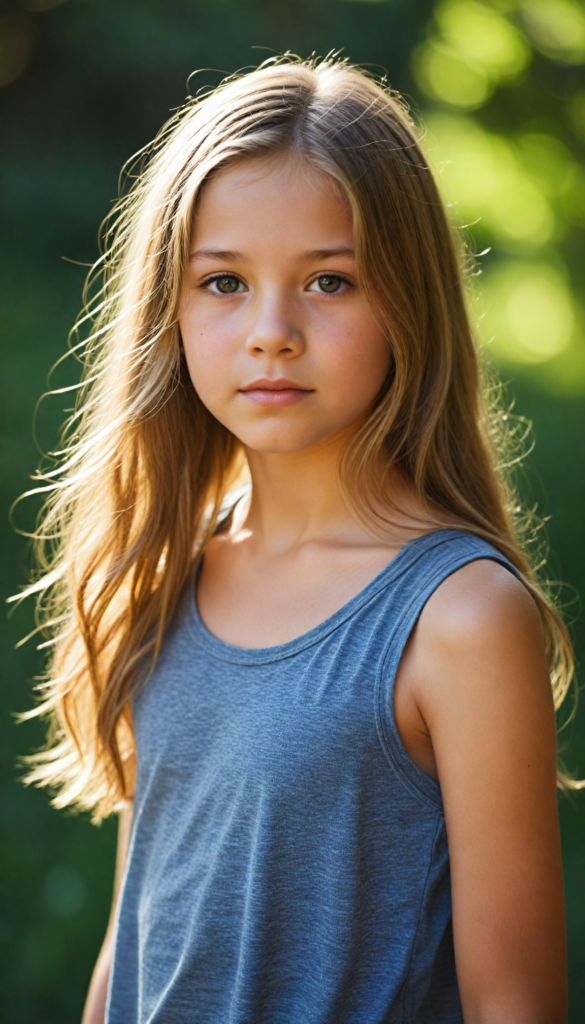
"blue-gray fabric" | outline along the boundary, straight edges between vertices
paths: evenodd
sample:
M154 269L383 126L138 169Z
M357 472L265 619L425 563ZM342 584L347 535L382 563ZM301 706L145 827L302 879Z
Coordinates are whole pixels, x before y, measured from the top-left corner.
M366 588L320 625L289 643L263 649L234 648L211 635L198 616L193 580L179 606L153 674L132 705L137 747L137 780L132 837L119 905L106 1021L110 1024L453 1024L462 1020L453 953L448 847L439 786L412 763L400 741L393 715L393 683L401 654L426 600L446 577L471 560L488 557L515 571L495 548L463 531L440 530L409 542Z

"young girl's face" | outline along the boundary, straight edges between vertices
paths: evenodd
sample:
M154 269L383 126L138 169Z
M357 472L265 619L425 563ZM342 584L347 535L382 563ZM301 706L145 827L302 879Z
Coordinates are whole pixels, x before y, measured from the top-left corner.
M196 391L210 412L249 448L261 452L285 453L302 450L333 434L343 434L370 408L390 368L390 347L359 286L356 270L351 208L330 177L292 159L272 158L246 159L220 173L206 185L195 218L190 261L183 281L180 326L188 369Z

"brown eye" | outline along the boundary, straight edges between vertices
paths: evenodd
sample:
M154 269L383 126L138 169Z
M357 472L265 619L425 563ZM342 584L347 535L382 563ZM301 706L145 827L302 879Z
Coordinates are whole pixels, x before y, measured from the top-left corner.
M226 276L215 278L213 282L216 286L218 291L223 294L231 294L237 291L241 282L235 276L226 275Z
M317 279L320 290L327 293L333 293L339 290L343 281L340 277L332 275L322 275Z

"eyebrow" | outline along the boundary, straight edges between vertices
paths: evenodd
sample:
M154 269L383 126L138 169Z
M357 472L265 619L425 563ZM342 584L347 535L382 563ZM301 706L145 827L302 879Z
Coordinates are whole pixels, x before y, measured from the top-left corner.
M225 262L246 262L246 258L244 254L238 251L230 250L219 250L206 248L202 248L194 252L190 255L190 261L195 261L205 259L214 259ZM318 249L305 252L302 258L306 261L312 261L343 256L355 258L355 254L354 250L348 247L335 247L328 249Z
M219 250L202 248L194 252L190 256L190 261L209 258L219 260L226 262L245 261L246 259L243 253L231 250Z
M320 249L309 251L303 254L303 258L307 260L319 260L333 257L346 256L351 258L355 258L355 254L354 250L348 247L334 247L336 248L324 249Z

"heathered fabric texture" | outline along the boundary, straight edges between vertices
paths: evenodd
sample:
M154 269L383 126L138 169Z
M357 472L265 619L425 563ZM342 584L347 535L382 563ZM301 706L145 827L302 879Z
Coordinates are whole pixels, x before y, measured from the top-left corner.
M212 636L199 618L192 584L176 614L154 672L133 705L138 764L133 831L119 907L107 1016L108 1024L453 1024L462 1020L453 956L448 848L439 786L413 765L399 739L393 716L393 682L405 643L428 597L449 574L474 559L489 557L512 569L500 553L483 541L461 531L441 530L410 542L366 588L322 624L289 643L258 650L233 647Z

